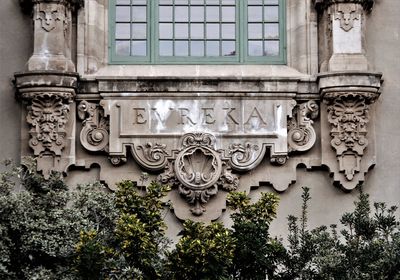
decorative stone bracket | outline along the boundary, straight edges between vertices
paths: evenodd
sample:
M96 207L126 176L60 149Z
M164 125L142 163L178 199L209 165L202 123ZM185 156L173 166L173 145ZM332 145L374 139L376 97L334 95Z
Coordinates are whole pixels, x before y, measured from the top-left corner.
M369 144L368 136L374 140L374 135L368 129L368 124L371 118L369 113L371 104L379 97L379 92L381 80L381 74L367 73L336 73L334 74L327 74L319 76L319 82L321 97L327 106L327 118L330 125L331 146L335 150L338 165L334 166L332 163L324 162L331 170L334 174L334 180L340 184L345 189L350 190L356 187L359 183L364 181L364 175L374 163L374 159L370 156L365 159L364 154Z
M52 171L64 172L69 164L65 160L67 154L65 153L66 147L70 148L72 136L71 133L71 126L74 122L73 117L71 122L70 105L73 101L76 94L77 80L77 75L72 73L48 72L43 73L39 72L30 72L26 73L20 73L15 75L15 81L18 98L22 100L27 106L27 113L26 120L29 126L29 132L30 138L28 143L34 154L37 158L37 169L42 172L45 178L49 177Z

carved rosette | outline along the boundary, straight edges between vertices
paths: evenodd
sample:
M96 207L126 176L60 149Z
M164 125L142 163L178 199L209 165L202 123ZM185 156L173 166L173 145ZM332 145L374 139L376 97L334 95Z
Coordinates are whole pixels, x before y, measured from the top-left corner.
M109 125L108 120L104 117L104 113L97 103L90 103L86 101L81 101L78 106L78 115L82 121L82 129L80 133L80 141L82 145L86 149L90 151L108 151L109 133Z
M232 174L230 168L226 166L227 160L223 158L221 152L215 149L215 137L207 133L190 133L184 135L181 140L180 145L182 149L173 160L169 161L165 170L159 177L159 180L164 183L170 183L177 186L180 194L186 199L188 203L192 205L191 212L197 216L201 215L206 211L205 204L209 201L211 197L217 194L219 188L228 191L236 189L238 185L238 177Z
M293 118L288 119L288 142L289 152L298 151L302 152L307 151L313 147L316 141L316 134L314 129L312 125L313 123L312 119L317 118L319 110L318 104L313 100L306 102L301 104L294 109Z

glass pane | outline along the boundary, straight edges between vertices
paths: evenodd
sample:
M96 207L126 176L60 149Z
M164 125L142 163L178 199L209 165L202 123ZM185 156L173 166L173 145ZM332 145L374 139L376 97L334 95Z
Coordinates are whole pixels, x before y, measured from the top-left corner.
M202 41L192 41L191 44L191 56L204 56L204 42Z
M235 46L235 42L233 41L222 41L222 55L225 56L232 56L236 55Z
M175 38L184 39L189 38L188 29L188 24L175 24Z
M279 0L264 0L265 4L268 5L278 5Z
M221 4L224 5L235 5L235 0L221 0Z
M173 4L173 0L159 0L159 4L164 5L169 4Z
M222 7L222 21L228 22L226 21L235 22L235 7Z
M128 23L117 23L116 25L116 29L115 38L118 39L130 39L130 24Z
M147 0L132 0L132 4L135 5L146 5L147 4Z
M176 6L175 9L175 21L180 22L187 22L188 20L188 7L186 6Z
M222 38L225 39L235 39L235 24L222 24L221 28L222 30Z
M117 0L116 3L118 5L130 5L130 0Z
M219 42L217 41L207 41L206 44L206 56L218 56L220 55L219 48Z
M273 24L265 24L264 27L264 38L267 39L279 39L279 24L271 23Z
M278 6L265 6L264 9L264 20L267 21L278 21L279 13Z
M167 24L161 23L163 24L159 24L159 38L164 39L172 39L173 37L173 24Z
M175 41L175 56L188 56L188 41Z
M219 29L219 24L207 24L206 27L206 33L207 39L218 39L220 38Z
M175 0L175 4L180 5L188 5L188 0Z
M260 23L256 24L248 24L248 38L251 39L262 39L262 24Z
M248 55L251 56L262 56L263 54L263 41L248 41Z
M130 42L128 41L116 41L116 55L121 56L129 56L130 54Z
M146 29L146 24L132 24L132 38L135 39L146 39L147 36L145 35L147 34Z
M264 42L265 46L265 55L270 56L279 56L279 41L266 41Z
M191 0L191 5L203 5L204 4L204 0Z
M191 10L191 22L204 22L204 7L194 6L190 8Z
M263 1L261 0L248 0L248 5L262 5L263 3Z
M160 52L160 56L173 56L173 41L160 41L160 46L159 44Z
M116 21L119 22L130 22L130 10L128 6L123 6L121 7L117 6L116 9Z
M213 5L218 4L219 4L220 0L206 0L206 4L215 4Z
M144 6L133 6L132 9L132 21L146 22L146 7Z
M219 21L219 7L217 6L207 6L206 9L206 20L209 21Z
M159 9L159 19L160 21L164 21L171 22L172 20L173 14L173 10L171 6L160 6Z
M191 39L203 39L204 37L204 25L202 24L191 24L190 29L191 27L190 34Z
M248 8L248 21L251 22L258 22L262 21L262 11L261 7L251 6L249 7Z
M131 51L133 56L146 56L146 45L147 47L146 41L132 41L131 48L132 46L132 50Z

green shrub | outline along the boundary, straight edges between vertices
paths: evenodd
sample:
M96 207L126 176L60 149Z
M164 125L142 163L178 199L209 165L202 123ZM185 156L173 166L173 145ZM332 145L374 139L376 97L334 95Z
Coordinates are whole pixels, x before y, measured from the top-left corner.
M213 223L205 227L202 223L197 223L190 221L185 221L184 226L183 235L174 249L168 256L165 266L165 279L174 279L178 280L195 279L229 279L229 269L232 264L233 256L235 248L235 241L230 230L225 228L221 223Z

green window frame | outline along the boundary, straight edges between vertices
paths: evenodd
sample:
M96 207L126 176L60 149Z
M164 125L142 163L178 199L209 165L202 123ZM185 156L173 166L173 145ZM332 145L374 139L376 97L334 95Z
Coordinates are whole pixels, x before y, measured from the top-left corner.
M286 64L286 0L156 0L109 0L109 64L116 64ZM206 18L206 8L213 7L219 8L219 20L213 22L205 19L201 22L192 21L190 9L196 5L204 8L204 18ZM192 37L191 28L203 24L203 34L207 33L207 24L213 25L219 28L218 36L213 39L205 38L196 39ZM182 23L176 20L173 14L173 19L165 20L166 16L160 17L160 9L172 8L172 13L176 13L177 9L186 6L188 10L188 19ZM235 18L227 21L222 20L222 9L228 7L235 8ZM224 38L222 26L231 27L234 23L234 37ZM165 35L165 27L172 27L172 39L167 39L160 38L160 27L164 28L161 33ZM181 40L175 31L180 25L186 28L187 38ZM220 55L207 55L209 45L218 47ZM223 45L234 47L234 51L224 55ZM184 46L183 50L187 50L187 56L184 52L177 55L178 44ZM202 55L194 55L195 50L194 46L202 51ZM274 18L268 18L268 12L274 10L272 14ZM160 55L161 47L165 54L169 51L168 55ZM270 50L275 54L267 55ZM205 4L194 4L203 2ZM171 55L171 45L173 50ZM173 4L165 4L169 2Z

